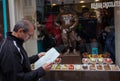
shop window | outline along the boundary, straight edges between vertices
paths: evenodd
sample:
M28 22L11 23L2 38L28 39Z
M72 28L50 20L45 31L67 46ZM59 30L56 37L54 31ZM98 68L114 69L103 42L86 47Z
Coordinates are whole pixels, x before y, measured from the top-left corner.
M49 50L51 47L60 48L59 52L62 52L63 56L62 61L58 64L53 65L52 71L53 69L53 75L51 76L56 76L54 73L55 71L58 76L53 78L57 80L60 76L62 79L60 80L63 80L64 74L64 73L68 73L67 77L71 77L69 78L64 79L65 81L69 81L73 80L77 81L86 79L85 75L86 77L87 72L92 71L96 71L94 72L101 71L113 71L116 67L118 72L119 68L115 61L116 60L115 55L116 55L115 50L115 23L114 12L115 8L110 5L112 1L114 4L114 0L44 0L40 2L45 5L39 6L41 5L37 4L37 22L39 22L38 29L38 37L40 41L40 47L42 42L42 50L45 51ZM78 74L81 73L81 76L83 75L82 79L76 74L75 77L73 73L77 73L78 71ZM90 81L94 80L95 77L90 77L93 75L87 75L88 78L93 79ZM101 76L97 76L97 78L102 78L107 81L107 80L102 77ZM84 76L84 73L82 75L81 71L86 72ZM62 73L60 73L60 75L58 71L62 71ZM108 77L108 81L112 78ZM72 71L74 72L70 74L71 70ZM66 48L64 51L62 50ZM99 79L95 80L98 81ZM110 66L113 65L113 67Z
M81 2L78 0L45 0L45 1L41 3L44 3L44 10L38 12L36 13L40 15L38 16L37 14L37 16L39 24L43 24L46 28L44 33L47 33L48 37L49 35L51 36L55 39L56 43L54 46L64 45L65 44L63 38L62 40L61 31L62 31L61 28L63 25L62 23L68 23L72 24L71 23L77 24L74 30L76 38L73 40L76 40L75 45L73 45L74 47L75 46L77 51L80 51L81 54L85 52L86 52L89 54L103 54L107 52L110 54L114 62L115 58L115 52L114 33L115 32L114 25L114 8L112 7L97 8L97 9L92 8L92 3L104 3L105 1L108 2L108 0L90 1L85 1ZM107 46L108 43L110 43L110 40L108 39L112 39L113 46ZM71 51L73 51L73 47L72 47L73 42L68 44L71 44L69 45ZM111 33L113 37L113 39L108 37L110 34ZM67 22L67 16L69 20L70 18L71 20L72 18L72 22L68 20ZM60 38L56 38L56 35L60 36ZM64 20L62 21L61 21L63 16L64 16ZM37 10L41 9L39 8L41 7L37 7ZM42 16L41 18L40 16L41 14ZM72 15L71 18L70 17L70 15ZM57 30L56 28L57 26L58 28ZM65 13L62 12L66 11L65 12ZM67 13L69 12L70 14ZM59 16L61 15L62 17ZM39 19L42 18L44 19ZM46 44L49 42L45 43ZM47 46L49 45L44 45ZM110 0L112 1L114 0ZM69 38L71 37L67 37ZM69 40L71 39L67 39ZM69 14L69 17L68 16ZM55 28L55 31L54 29ZM112 48L109 48L110 47ZM72 48L72 50L71 49Z

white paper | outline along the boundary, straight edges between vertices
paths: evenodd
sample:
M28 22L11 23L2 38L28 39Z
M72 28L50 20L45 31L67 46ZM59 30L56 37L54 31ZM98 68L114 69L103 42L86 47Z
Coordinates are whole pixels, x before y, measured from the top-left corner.
M54 62L56 58L60 55L55 48L52 48L46 52L44 56L42 56L39 60L35 62L34 67L35 65L35 69L39 68L40 67L44 64L47 63Z

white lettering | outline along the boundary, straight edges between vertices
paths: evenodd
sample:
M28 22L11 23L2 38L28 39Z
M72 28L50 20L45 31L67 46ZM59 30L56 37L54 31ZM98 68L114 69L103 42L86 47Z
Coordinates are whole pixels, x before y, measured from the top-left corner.
M95 9L102 8L102 3L92 3L91 6L91 8Z
M115 7L120 7L120 1L116 1L112 2L108 2L98 3L91 3L91 8L94 9L104 8Z

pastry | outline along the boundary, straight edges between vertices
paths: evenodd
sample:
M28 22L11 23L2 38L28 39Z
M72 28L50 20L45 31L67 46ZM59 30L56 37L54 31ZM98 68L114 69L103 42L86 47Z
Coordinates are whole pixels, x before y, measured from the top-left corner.
M68 67L69 70L74 70L74 65L73 64L69 64Z
M89 59L87 58L83 58L82 61L82 63L84 63L88 64L89 63Z
M68 70L68 65L67 64L63 64L62 66L61 64L61 70Z
M96 70L95 64L92 64L89 66L90 70Z
M79 65L75 65L75 70L81 70L81 66Z
M114 71L119 71L120 70L118 66L119 65L111 65L111 70Z
M60 64L56 64L58 65L54 68L57 70L60 70L61 68Z
M96 63L96 58L90 58L90 62L92 63Z
M111 70L110 65L109 64L105 64L104 66L104 70Z
M97 66L97 70L103 70L102 64L98 64Z
M104 59L102 58L98 58L97 61L99 63L103 63L104 61Z
M88 70L88 65L87 64L83 64L83 67L82 65L83 70Z

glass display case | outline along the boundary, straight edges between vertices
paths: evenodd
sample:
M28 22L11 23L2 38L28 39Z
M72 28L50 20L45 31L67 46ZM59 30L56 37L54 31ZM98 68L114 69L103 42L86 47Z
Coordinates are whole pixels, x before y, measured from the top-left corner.
M44 24L48 35L52 36L55 40L56 42L53 46L55 47L61 45L66 45L63 38L60 34L62 34L62 26L66 25L62 23L69 23L69 20L70 19L73 19L71 20L70 21L75 22L75 20L77 20L77 24L74 30L76 38L75 37L76 49L76 54L74 53L73 40L70 44L70 41L69 32L67 32L68 43L69 51L68 53L64 53L60 63L58 64L54 64L51 70L43 79L47 80L64 81L74 81L72 80L79 81L114 81L112 80L118 81L120 78L119 79L120 70L119 66L116 64L115 59L116 61L115 54L115 31L114 12L114 8L109 6L106 9L105 4L106 4L110 1L114 3L114 0L85 0L81 1L77 0L45 0L45 7L44 12L45 20ZM77 19L72 13L72 17L70 18L71 14L69 11L69 17L68 16L68 12L62 13L66 10L68 11L72 10L77 16ZM44 44L42 45L44 46L48 46L52 44L50 42L48 45L48 42ZM57 34L53 31L57 31L54 29L58 27ZM63 16L65 16L63 22L62 20ZM50 48L51 47L46 47L45 50ZM57 36L58 36L62 37L58 39ZM58 30L60 30L59 34ZM101 8L100 6L101 3ZM62 41L57 41L60 40ZM69 30L69 26L68 29Z

